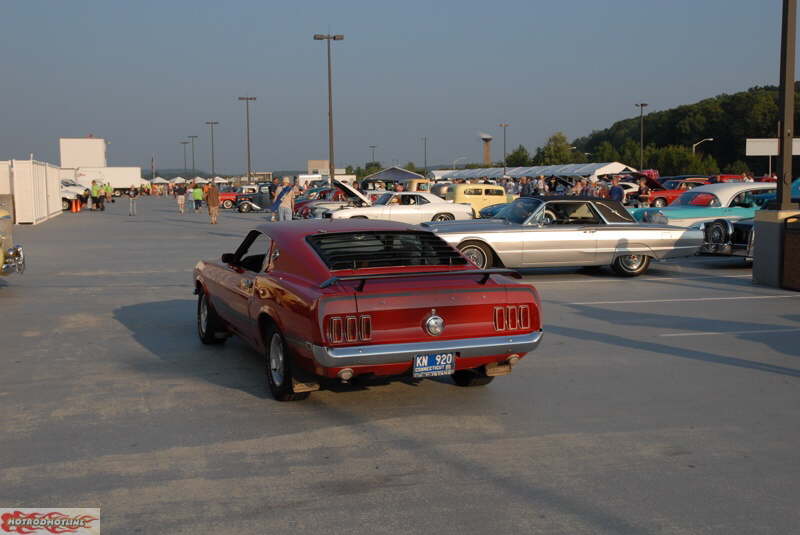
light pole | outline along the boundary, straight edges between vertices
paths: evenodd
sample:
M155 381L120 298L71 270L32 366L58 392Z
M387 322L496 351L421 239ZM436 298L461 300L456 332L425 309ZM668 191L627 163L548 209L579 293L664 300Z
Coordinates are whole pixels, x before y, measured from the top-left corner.
M422 137L424 153L424 176L428 177L427 176L427 139L429 139L425 136L426 137Z
M703 142L710 141L714 141L714 138L705 138L697 142L692 145L692 153L694 156L696 149L696 147L703 143Z
M643 116L644 108L648 106L648 103L643 102L634 104L640 109L640 163L639 170L641 171L643 168L643 160L644 138L644 127Z
M217 121L206 121L205 124L210 126L210 136L211 158L211 173L214 178L216 176L215 169L215 164L214 141L214 126L220 123Z
M191 136L186 136L190 139L192 152L191 151L192 157L192 164L193 174L196 174L195 152L195 139L199 137L195 135L189 135Z
M369 147L371 150L371 162L374 162L375 160L375 149L378 147L375 145L370 145Z
M325 40L327 45L328 86L328 105L329 111L328 115L329 153L329 185L333 183L335 171L334 158L334 139L332 93L332 74L331 51L331 41L339 41L344 39L344 36L339 34L335 35L331 34L314 34L313 40Z
M184 174L188 174L187 158L187 154L186 150L187 146L190 142L186 141L180 141L180 142L183 146L184 169Z
M501 123L497 125L503 128L503 169L504 167L503 175L506 176L507 166L507 162L506 139L506 128L511 125L508 123Z
M256 97L244 96L246 97L238 97L238 100L245 101L246 107L246 141L247 163L247 182L251 184L251 175L252 171L251 166L251 155L250 132L250 124L249 103L256 100Z

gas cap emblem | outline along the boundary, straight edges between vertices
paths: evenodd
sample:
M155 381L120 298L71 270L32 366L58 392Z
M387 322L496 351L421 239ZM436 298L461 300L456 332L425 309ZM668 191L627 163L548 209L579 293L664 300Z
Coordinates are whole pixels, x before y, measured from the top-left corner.
M444 329L445 323L443 318L436 314L436 310L432 308L431 315L425 320L425 328L429 335L433 336L437 336L441 335Z

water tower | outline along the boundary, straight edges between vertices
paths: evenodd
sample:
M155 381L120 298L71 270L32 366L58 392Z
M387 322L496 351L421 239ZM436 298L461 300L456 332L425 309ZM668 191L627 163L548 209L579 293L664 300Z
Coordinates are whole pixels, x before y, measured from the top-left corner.
M491 167L492 163L491 154L491 145L493 136L485 133L479 133L479 136L483 144L483 163L485 167Z

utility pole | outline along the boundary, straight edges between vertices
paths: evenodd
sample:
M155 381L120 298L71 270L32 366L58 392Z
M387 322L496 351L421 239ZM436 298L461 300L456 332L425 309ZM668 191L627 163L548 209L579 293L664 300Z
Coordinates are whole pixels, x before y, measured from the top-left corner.
M191 136L186 136L191 140L192 160L192 164L193 174L197 175L196 174L195 152L195 139L199 137L195 135L189 135Z
M328 105L329 111L328 115L329 153L329 185L333 182L335 173L334 154L334 139L333 116L332 83L331 41L336 41L343 40L344 36L339 34L335 35L331 34L316 34L312 37L316 40L325 40L327 45L328 88Z
M187 152L186 153L187 145L191 142L185 141L180 141L180 142L183 146L184 168L184 175L188 175Z
M643 160L644 138L644 123L643 118L644 108L648 106L648 103L643 102L635 104L635 106L640 108L640 163L639 170L641 171L644 166Z
M792 169L792 150L794 131L795 68L796 24L797 0L784 0L782 17L780 81L779 92L779 116L781 123L779 142L779 154L778 158L779 172L777 187L778 210L791 210L791 187L793 178Z
M428 177L427 176L427 139L429 139L425 136L426 137L422 137L424 150L424 176Z
M238 100L245 101L246 107L246 142L247 164L247 178L248 184L252 182L251 154L250 131L250 124L249 103L256 100L256 97L244 96L246 97L238 97Z
M214 126L220 123L217 121L206 121L205 124L210 126L210 136L211 158L211 173L214 178L216 176L215 169L215 163L214 140Z
M375 160L375 149L378 147L375 145L370 145L369 147L371 150L371 162L374 162Z
M503 169L504 167L503 173L504 177L506 175L507 167L507 161L506 138L506 128L511 125L508 123L500 123L498 126L503 128Z

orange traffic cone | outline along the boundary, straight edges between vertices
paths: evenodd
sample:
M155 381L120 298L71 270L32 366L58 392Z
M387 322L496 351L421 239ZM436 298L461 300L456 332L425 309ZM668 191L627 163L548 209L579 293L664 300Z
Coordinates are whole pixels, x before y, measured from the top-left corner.
M77 200L75 199L74 199L70 201L70 210L72 213L76 213L77 210L76 207Z

